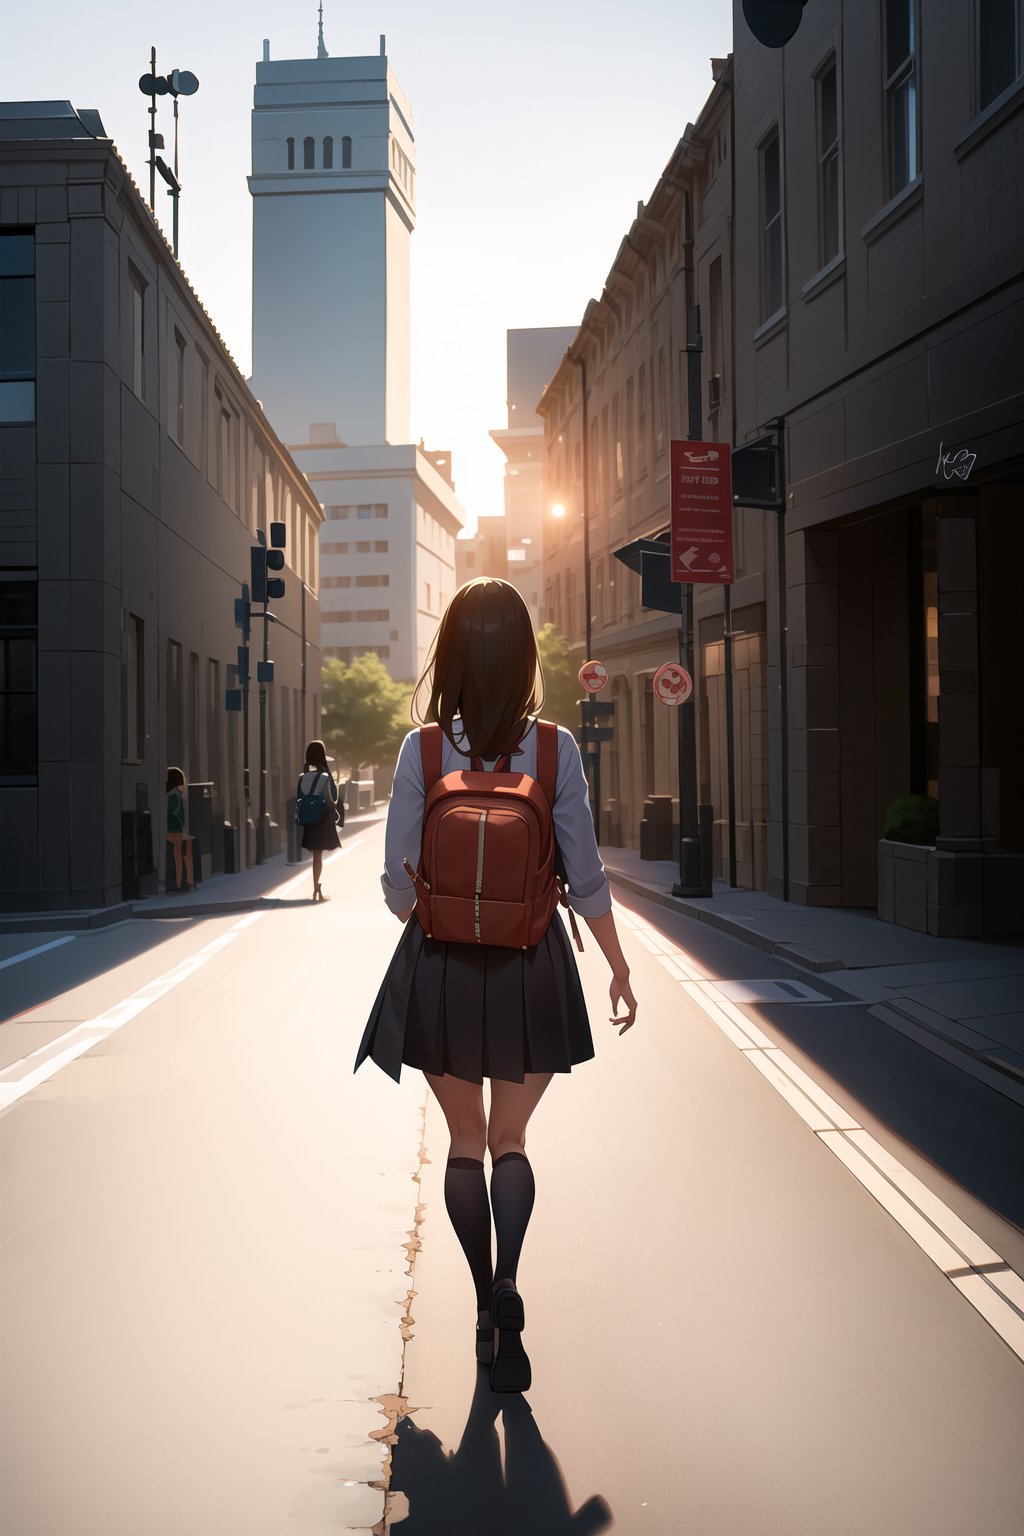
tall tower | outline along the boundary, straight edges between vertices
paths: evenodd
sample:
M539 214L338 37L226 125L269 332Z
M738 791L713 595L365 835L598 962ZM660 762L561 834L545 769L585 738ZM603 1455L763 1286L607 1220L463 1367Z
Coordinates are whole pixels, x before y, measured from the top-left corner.
M332 425L341 442L351 445L407 443L410 429L410 240L415 221L415 147L410 109L388 63L382 35L379 56L331 58L323 44L322 6L317 58L271 62L268 41L257 70L252 123L253 277L253 388L278 434L290 445L330 440Z

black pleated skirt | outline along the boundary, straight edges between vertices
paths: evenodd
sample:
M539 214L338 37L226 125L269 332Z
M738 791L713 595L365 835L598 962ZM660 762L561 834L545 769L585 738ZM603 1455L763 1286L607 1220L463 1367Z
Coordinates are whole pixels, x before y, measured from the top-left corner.
M565 1072L595 1056L586 1004L569 938L557 911L543 939L530 950L452 943L426 938L414 914L409 918L373 1005L356 1058L354 1071L368 1057L397 1082L403 1065L480 1084L486 1077L522 1083L525 1073Z

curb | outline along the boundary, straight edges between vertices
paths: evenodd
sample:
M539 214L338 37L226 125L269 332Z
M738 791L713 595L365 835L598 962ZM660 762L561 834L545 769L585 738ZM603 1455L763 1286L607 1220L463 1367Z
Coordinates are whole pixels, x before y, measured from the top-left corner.
M8 934L99 929L125 920L133 916L133 903L123 902L107 908L84 912L75 912L11 914L0 917L0 934Z
M608 879L670 909L706 923L763 951L789 961L803 969L816 973L847 969L841 960L821 953L807 946L769 938L737 920L707 907L696 905L692 899L677 897L606 865L605 870Z

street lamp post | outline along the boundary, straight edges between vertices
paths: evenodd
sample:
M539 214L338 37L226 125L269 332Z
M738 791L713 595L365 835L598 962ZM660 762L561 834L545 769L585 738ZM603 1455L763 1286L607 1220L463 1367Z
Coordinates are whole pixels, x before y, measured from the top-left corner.
M566 354L568 360L580 368L581 380L582 452L582 498L585 620L585 662L592 660L592 618L589 520L588 397L586 363L583 357L574 355L570 345ZM596 837L600 842L600 798L601 792L600 745L589 744L586 750L585 760L592 779L592 810ZM588 723L584 708L586 700L580 700L581 712L581 733L585 732Z

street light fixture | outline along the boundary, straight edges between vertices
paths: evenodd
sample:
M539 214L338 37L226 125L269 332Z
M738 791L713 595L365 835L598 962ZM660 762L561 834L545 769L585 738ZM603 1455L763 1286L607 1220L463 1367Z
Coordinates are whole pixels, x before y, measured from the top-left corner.
M140 78L139 89L150 98L149 112L151 119L149 137L150 159L150 209L155 215L155 178L157 171L168 184L168 194L173 200L173 230L172 247L176 260L178 256L178 215L180 190L178 158L179 148L179 129L178 98L182 95L193 95L198 89L200 83L196 75L189 71L174 69L166 76L156 75L156 50L154 46L151 50L151 71ZM163 136L155 132L156 112L156 96L170 93L174 100L174 158L172 171L155 151L164 148Z

